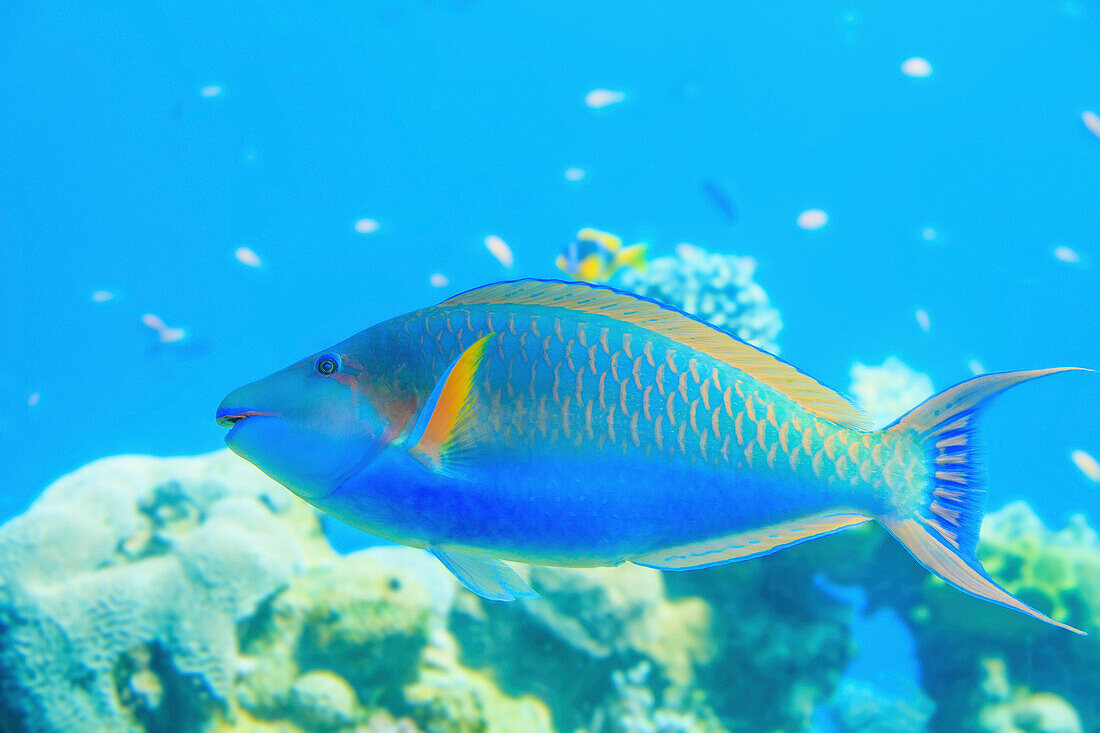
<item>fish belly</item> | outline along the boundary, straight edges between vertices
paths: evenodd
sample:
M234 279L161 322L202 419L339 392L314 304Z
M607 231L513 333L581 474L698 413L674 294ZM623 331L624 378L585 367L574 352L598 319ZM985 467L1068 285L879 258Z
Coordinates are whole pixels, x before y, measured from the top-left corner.
M481 463L459 478L434 476L413 460L396 453L378 461L367 471L318 504L319 508L360 529L403 544L422 547L430 545L457 547L480 551L504 559L538 564L572 566L611 566L664 548L755 529L825 509L833 503L829 492L806 486L796 486L751 473L722 475L709 467L662 460L640 461L635 457L603 457L599 460L548 459L514 455L505 460Z

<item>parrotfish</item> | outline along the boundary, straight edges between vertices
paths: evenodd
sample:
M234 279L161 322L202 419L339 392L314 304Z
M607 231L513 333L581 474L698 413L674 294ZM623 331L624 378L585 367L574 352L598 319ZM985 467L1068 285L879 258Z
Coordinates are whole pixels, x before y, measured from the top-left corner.
M482 286L416 312L388 320L228 395L216 412L230 448L315 507L362 531L433 553L469 590L494 601L538 596L507 562L576 567L613 566L626 562L670 571L702 568L754 558L873 520L885 527L924 567L958 589L1073 631L1009 594L984 571L975 553L982 516L982 479L975 461L975 429L981 410L995 394L1017 384L1072 367L979 375L932 397L883 430L874 430L862 409L793 366L677 309L604 286L546 280L522 280Z
M646 269L648 244L638 243L624 247L620 238L613 234L591 228L582 228L574 241L568 244L556 258L556 266L564 273L577 280L594 283L607 282L622 268Z

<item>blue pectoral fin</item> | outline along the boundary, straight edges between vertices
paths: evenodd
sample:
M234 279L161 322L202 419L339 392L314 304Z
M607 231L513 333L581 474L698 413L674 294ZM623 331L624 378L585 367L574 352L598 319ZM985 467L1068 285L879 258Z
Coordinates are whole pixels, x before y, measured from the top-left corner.
M431 545L428 549L468 589L478 595L489 600L512 601L518 598L538 598L539 594L532 589L516 572L502 561L490 558L449 550Z

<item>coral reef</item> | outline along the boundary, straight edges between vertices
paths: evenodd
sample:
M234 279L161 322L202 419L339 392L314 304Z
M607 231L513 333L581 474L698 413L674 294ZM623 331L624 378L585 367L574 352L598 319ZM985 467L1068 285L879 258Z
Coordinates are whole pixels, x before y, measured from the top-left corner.
M4 730L105 730L162 729L210 716L231 697L236 665L236 625L301 570L332 556L313 513L253 468L222 454L206 459L113 458L95 462L49 486L28 511L0 528L0 725Z
M850 368L851 383L848 391L871 416L876 428L884 427L935 393L933 383L927 375L912 369L895 356L890 356L879 366L868 365L857 361Z
M120 457L91 464L51 485L25 514L0 527L0 730L323 731L332 733L725 733L740 730L811 730L824 705L843 731L922 730L933 704L919 692L907 697L858 686L842 678L855 649L851 640L852 608L816 578L824 572L832 583L860 584L872 606L892 604L911 626L923 669L923 690L935 703L933 730L1002 731L1100 731L1100 540L1078 517L1059 533L1048 530L1024 503L1011 505L987 518L979 553L992 575L1022 598L1060 619L1094 632L1088 639L1049 629L1013 612L969 598L925 573L897 544L869 525L757 560L686 573L665 573L635 566L585 569L517 567L542 597L513 603L488 602L459 587L452 577L427 553L405 547L379 546L340 557L327 544L314 511L227 451L188 459Z
M834 699L830 706L834 722L838 729L844 733L918 733L924 730L935 708L934 703L917 688L904 695L889 692L866 683L844 680L838 688Z
M195 458L118 457L95 462L50 485L27 512L0 528L0 729L6 731L148 730L375 731L439 733L537 733L551 730L548 710L538 699L508 697L487 677L462 666L445 624L457 590L451 576L422 551L383 546L339 558L327 544L314 511L247 464L225 451Z
M783 326L779 311L772 306L766 292L754 279L757 262L752 257L714 254L694 245L683 243L676 246L676 255L651 259L646 270L627 269L619 273L617 287L672 305L728 331L743 340L775 354L780 353L776 338Z
M978 712L977 729L989 733L1082 733L1082 723L1075 709L1064 698L1048 693L1033 693L1025 687L1015 687L1010 684L1004 660L999 658L983 658L980 662L983 677L980 689L980 696L985 698L986 703Z
M1100 540L1079 515L1058 532L1048 529L1025 502L1015 502L986 516L978 549L979 558L995 580L1023 600L1055 618L1087 631L1090 635L1084 638L1034 621L1025 616L959 593L918 566L896 542L883 542L871 561L860 567L849 567L843 581L867 587L873 605L892 605L908 623L915 637L925 691L937 705L932 729L985 730L980 722L992 698L976 692L990 686L987 659L998 659L1021 687L1060 697L1076 709L1086 731L1100 731L1100 591ZM994 701L1001 712L1029 709L1020 695L1004 695ZM1040 696L1036 705L1050 698Z

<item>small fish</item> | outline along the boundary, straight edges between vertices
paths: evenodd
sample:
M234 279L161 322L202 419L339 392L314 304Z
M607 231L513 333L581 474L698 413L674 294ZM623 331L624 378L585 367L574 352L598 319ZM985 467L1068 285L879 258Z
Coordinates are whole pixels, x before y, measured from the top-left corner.
M1082 112L1082 121L1086 128L1097 137L1100 138L1100 115L1088 110Z
M799 228L809 231L815 231L821 229L827 224L829 219L828 214L823 209L807 209L800 213L796 219L796 223Z
M927 311L922 308L918 308L914 313L915 319L919 327L927 334L931 328L931 321L930 316Z
M583 228L578 232L576 240L567 245L556 259L555 264L560 270L576 280L594 283L606 282L625 266L645 270L648 245L643 242L623 247L620 238L612 234L592 228Z
M1076 449L1071 452L1071 459L1074 464L1083 475L1094 482L1100 482L1100 463L1097 459L1087 452L1081 449Z
M731 224L736 222L737 215L735 206L731 197L725 189L718 183L712 180L706 180L702 185L702 191L710 203L727 222Z
M587 107L594 109L601 109L605 107L623 102L626 98L626 94L622 91L612 90L601 88L591 89L586 95L584 100Z
M234 256L240 263L249 267L258 268L262 266L262 262L258 255L250 248L246 246L240 246L235 251Z
M167 326L159 316L151 313L145 313L141 319L143 324L158 333L159 339L162 344L174 343L182 340L186 337L186 333L184 329Z
M484 243L487 250L506 268L512 268L514 264L514 255L511 248L502 238L497 235L489 235L484 238Z
M989 399L1008 387L1069 368L988 374L965 381L915 407L887 429L874 431L865 412L789 364L675 308L603 286L555 281L521 280L480 287L421 310L384 322L228 395L215 413L230 448L315 507L363 531L433 553L469 590L494 601L538 596L505 561L576 567L613 566L626 562L668 570L700 568L753 558L873 520L882 524L926 569L963 591L1075 632L1010 595L984 572L975 552L981 520L982 475L974 462L977 418Z

